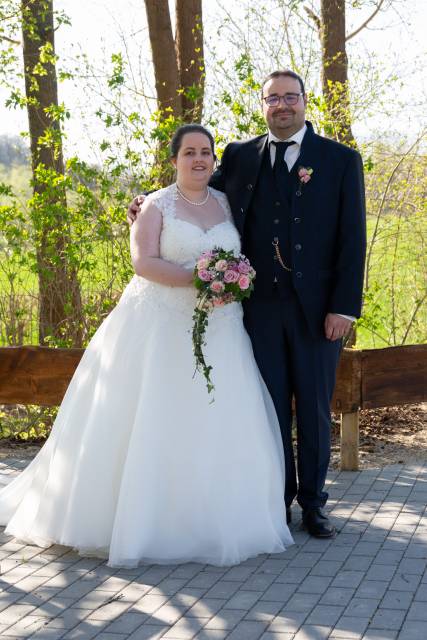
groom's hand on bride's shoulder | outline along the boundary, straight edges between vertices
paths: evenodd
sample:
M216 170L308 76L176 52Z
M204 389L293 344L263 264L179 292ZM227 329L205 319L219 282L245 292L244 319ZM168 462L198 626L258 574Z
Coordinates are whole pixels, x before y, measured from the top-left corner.
M337 314L330 313L326 316L324 325L325 331L325 335L328 340L333 341L341 339L348 334L352 326L352 322L346 318L342 316Z
M127 213L127 221L130 227L134 223L137 217L140 210L140 207L143 203L145 199L146 195L138 195L133 199L128 208Z

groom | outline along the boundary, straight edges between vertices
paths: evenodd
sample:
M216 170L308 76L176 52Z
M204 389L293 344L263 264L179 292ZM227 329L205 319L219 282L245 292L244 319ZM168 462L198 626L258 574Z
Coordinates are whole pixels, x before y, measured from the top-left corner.
M302 79L289 69L270 73L262 85L262 109L269 130L266 134L245 142L233 142L226 147L220 166L213 175L210 184L227 195L236 225L241 235L243 251L256 270L255 291L244 307L244 318L260 371L272 397L279 420L285 453L286 477L285 499L287 520L291 520L291 504L296 497L302 509L302 522L311 535L322 538L334 537L335 530L323 510L328 497L324 487L330 456L330 406L342 339L350 329L352 320L360 315L365 252L365 213L363 171L360 156L355 150L315 134L312 125L305 121L306 96ZM297 466L294 457L292 439L292 398L295 398L297 429ZM136 198L130 207L128 216L132 218L138 207Z

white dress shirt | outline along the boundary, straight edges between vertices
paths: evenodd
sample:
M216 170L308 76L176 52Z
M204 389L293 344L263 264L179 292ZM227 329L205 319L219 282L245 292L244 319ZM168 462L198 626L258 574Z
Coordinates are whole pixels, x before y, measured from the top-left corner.
M270 143L275 142L287 142L294 141L295 143L287 148L285 152L284 159L290 172L297 160L300 154L302 141L307 129L306 123L302 128L290 137L284 140L277 138L269 129L267 142L269 147L272 168L274 166L276 154L276 145ZM350 316L343 314L336 314L351 321L351 322L355 321L355 317Z
M294 134L285 140L281 140L274 135L270 130L268 134L268 143L270 152L271 164L274 165L276 154L276 145L270 143L275 142L287 142L294 141L295 143L286 149L284 158L290 172L298 158L300 154L301 146L307 127L305 124L302 128Z

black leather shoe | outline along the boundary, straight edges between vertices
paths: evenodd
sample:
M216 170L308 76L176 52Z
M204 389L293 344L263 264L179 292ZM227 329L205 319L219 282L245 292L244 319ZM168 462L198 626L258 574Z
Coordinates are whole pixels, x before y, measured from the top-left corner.
M303 510L302 517L302 521L304 526L312 537L323 538L331 538L336 536L336 530L320 507L317 507L309 509Z
M290 524L292 520L292 514L291 509L290 507L286 507L286 520L287 524Z

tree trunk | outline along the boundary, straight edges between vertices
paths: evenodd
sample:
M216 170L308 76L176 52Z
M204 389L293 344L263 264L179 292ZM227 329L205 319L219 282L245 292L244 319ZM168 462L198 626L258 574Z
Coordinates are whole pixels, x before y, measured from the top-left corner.
M355 147L355 142L351 128L351 123L348 78L348 62L345 41L345 0L321 0L321 21L320 28L322 47L322 88L327 107L331 129L327 133L335 137L342 142Z
M162 114L171 115L186 122L200 121L203 107L204 83L204 64L202 10L202 0L176 0L176 31L175 42L173 35L168 0L145 0L150 42L152 51L158 107Z
M54 45L53 0L21 0L24 70L31 149L33 184L33 194L31 214L35 238L39 286L39 342L46 345L49 337L62 344L81 346L81 299L79 285L75 269L69 266L67 251L70 247L70 238L67 220L67 208L64 178L64 165L59 117Z
M145 0L150 42L152 51L158 107L162 116L172 115L178 118L182 115L182 100L179 91L180 85L179 72L169 11L168 0Z
M168 0L145 0L149 34L155 75L155 82L159 115L158 125L159 131L158 139L162 140L181 122L200 122L203 106L204 84L203 34L202 21L202 0L176 0L176 36L174 41L172 29ZM173 178L173 172L165 145L160 141L157 146L153 177L160 186L169 185Z
M176 53L181 87L183 88L182 105L183 119L188 122L200 122L202 117L205 73L204 63L202 8L202 0L176 0Z

